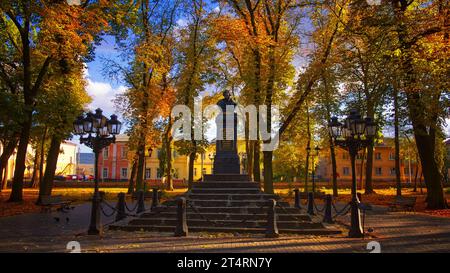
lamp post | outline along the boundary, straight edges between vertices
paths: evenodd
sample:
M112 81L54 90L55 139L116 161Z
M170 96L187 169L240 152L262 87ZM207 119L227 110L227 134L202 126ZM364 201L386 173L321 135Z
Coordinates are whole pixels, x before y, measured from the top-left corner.
M328 125L331 134L335 144L347 150L350 155L352 171L352 185L351 192L352 196L351 207L351 225L348 237L355 238L363 237L363 232L361 224L360 210L359 207L360 202L357 195L357 189L355 167L355 159L358 153L358 151L368 146L372 142L376 132L376 124L369 116L363 119L359 113L355 110L351 110L349 116L345 119L343 123L339 122L337 117L332 117Z
M85 115L79 116L73 124L75 134L80 135L80 143L85 145L92 149L95 155L95 179L94 194L92 200L91 215L90 224L88 232L89 235L98 235L102 232L100 220L100 206L101 198L99 194L98 162L99 153L104 148L115 142L115 135L120 134L121 122L118 120L116 115L111 115L111 118L109 119L102 115L102 110L99 108L95 110L95 114L90 112Z

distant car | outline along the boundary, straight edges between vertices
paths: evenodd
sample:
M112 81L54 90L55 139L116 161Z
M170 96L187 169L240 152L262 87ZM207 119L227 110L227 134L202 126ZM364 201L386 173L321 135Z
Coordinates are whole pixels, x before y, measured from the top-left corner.
M67 175L66 178L67 180L76 181L81 181L83 180L83 176L81 175L77 175L73 174L75 175Z
M55 175L54 180L59 181L66 181L66 177L62 175Z

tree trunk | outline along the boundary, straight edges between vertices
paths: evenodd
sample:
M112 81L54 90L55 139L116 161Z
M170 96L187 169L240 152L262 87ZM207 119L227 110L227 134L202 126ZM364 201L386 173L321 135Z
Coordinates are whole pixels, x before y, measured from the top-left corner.
M45 153L45 143L47 136L47 127L45 127L44 132L43 138L42 138L40 155L39 174L39 186L42 182L44 173L43 175L43 173Z
M443 209L447 208L447 203L444 194L442 182L442 176L438 168L431 146L431 142L429 136L423 135L419 135L415 133L416 142L419 151L419 155L421 159L421 164L426 187L427 187L427 209Z
M169 116L168 127L165 134L166 145L167 163L167 169L166 171L167 181L166 189L170 191L174 190L173 184L172 173L172 150L171 146L172 138L171 134L172 124L172 119L170 115ZM200 171L203 173L203 170Z
M446 209L448 206L444 194L442 182L442 177L434 157L435 153L434 149L436 139L428 133L427 126L431 128L438 126L437 124L430 124L427 120L427 116L425 104L421 95L420 90L417 90L418 83L415 75L413 57L411 52L413 44L408 41L407 37L411 37L404 20L409 5L407 0L392 1L393 9L395 13L397 37L399 42L399 46L401 59L400 67L402 71L404 87L409 114L413 129L417 147L421 163L422 170L427 189L427 209Z
M12 183L12 188L10 197L8 201L11 202L21 202L23 199L23 183L26 157L31 128L32 118L32 113L30 109L26 115L26 119L23 123L20 135L19 141L19 145L17 149L17 153L16 157L14 175Z
M414 187L413 192L417 192L417 182L419 169L419 165L418 163L419 161L416 155L416 165L415 172L414 183Z
M188 174L188 188L191 189L192 187L193 182L194 178L194 165L196 154L195 152L191 152L189 155L189 162L188 169L189 167Z
M307 119L307 148L311 148L311 138L310 125L309 106L308 101L306 101ZM308 192L309 164L310 153L310 149L307 149L306 157L305 170L305 192Z
M272 180L273 174L272 165L273 151L263 151L264 169L264 192L268 194L273 194L274 192L273 179Z
M50 147L48 153L46 162L46 166L43 180L39 187L39 194L38 199L36 203L40 204L41 200L41 196L47 196L51 195L52 190L53 186L54 177L57 165L58 158L60 151L60 147L62 140L60 137L53 136L51 140Z
M38 171L38 167L40 164L40 151L36 151L34 157L33 167L33 171L31 181L31 187L34 188L36 187L38 183L37 179Z
M396 185L396 193L397 197L402 195L401 188L400 165L400 150L399 129L399 115L398 92L397 88L394 87L394 92L393 96L394 102L394 130L395 156L395 163Z
M373 140L367 147L367 154L366 167L365 194L369 194L374 193L372 181L372 173L374 145Z
M136 191L143 190L144 188L144 171L145 151L145 144L141 143L138 147L137 169L136 178Z
M4 145L2 155L1 153L0 160L0 193L3 188L5 188L6 190L7 178L6 180L8 169L7 171L8 163L9 159L13 153L15 148L16 148L18 140L16 139L15 139L10 141Z
M133 159L133 161L131 173L129 181L128 189L127 193L129 194L133 194L135 189L135 183L134 183L136 178L137 170L137 162L138 156L137 153Z
M261 180L260 173L261 175L260 164L260 147L259 140L255 140L254 142L253 140L253 171L254 181L259 183L261 186ZM258 134L259 136L259 132L258 130Z
M364 149L363 148L362 157L360 161L361 166L360 167L360 188L362 191L363 183L363 173L365 158L366 154L366 150Z
M253 170L253 150L254 148L253 143L250 139L247 143L246 151L247 155L247 172L251 180L254 181Z

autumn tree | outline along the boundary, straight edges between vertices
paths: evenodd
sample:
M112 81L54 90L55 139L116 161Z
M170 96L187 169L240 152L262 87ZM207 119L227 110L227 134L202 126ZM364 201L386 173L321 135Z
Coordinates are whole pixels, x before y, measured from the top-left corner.
M47 73L52 65L64 67L73 60L78 60L90 52L94 36L106 23L102 16L104 15L101 9L104 1L91 2L87 1L80 5L70 5L65 1L33 1L29 0L16 2L3 1L0 5L2 24L10 26L0 34L6 35L3 40L7 39L9 48L14 53L10 54L11 58L1 60L2 74L2 80L9 86L18 84L21 96L20 104L23 110L23 118L20 123L20 133L11 195L9 201L21 201L26 157L32 123L33 110L35 106L37 97L42 90L43 85L47 79ZM20 79L14 78L20 74Z
M123 64L113 60L106 60L105 65L110 76L119 78L124 80L128 88L121 101L124 116L128 116L130 142L134 144L129 146L135 153L137 162L136 171L136 190L143 189L145 151L147 147L155 147L161 141L160 136L154 125L154 121L163 115L167 116L174 98L174 90L170 85L170 72L173 64L174 30L181 1L177 0L157 1L144 0L132 2L117 2L109 8L114 17L111 21L112 29L111 33L116 37L116 41L122 54Z

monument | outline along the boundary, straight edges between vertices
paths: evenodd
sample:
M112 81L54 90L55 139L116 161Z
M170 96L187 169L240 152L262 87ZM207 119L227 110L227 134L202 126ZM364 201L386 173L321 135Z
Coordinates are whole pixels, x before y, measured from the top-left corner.
M213 174L240 174L240 162L237 150L237 115L234 111L236 104L231 98L231 94L227 89L223 93L224 98L220 100L217 104L222 110L222 115L218 115L216 119L217 130L216 149L216 153L214 159Z

